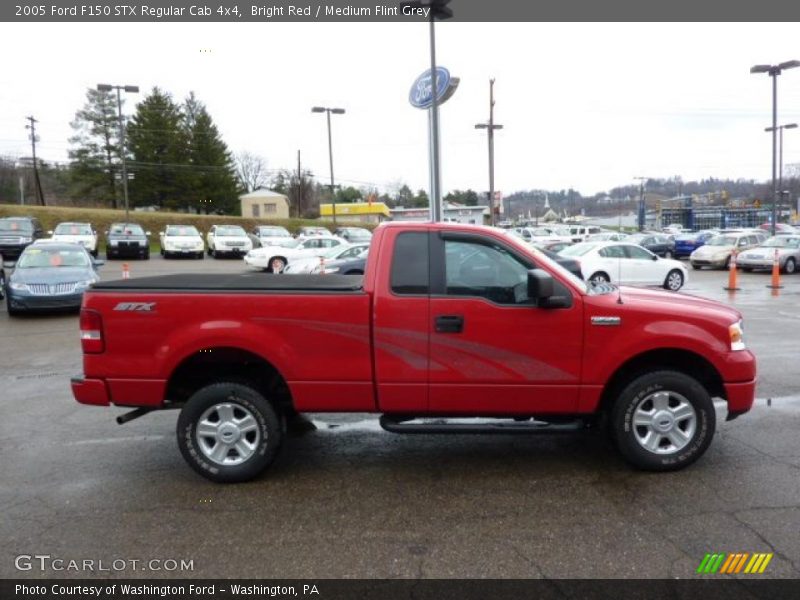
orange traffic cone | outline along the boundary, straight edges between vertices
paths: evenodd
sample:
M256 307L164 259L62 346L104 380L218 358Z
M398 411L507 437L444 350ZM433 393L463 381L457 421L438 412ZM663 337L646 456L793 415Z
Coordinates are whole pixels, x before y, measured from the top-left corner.
M778 254L778 250L776 247L774 254L772 270L771 284L766 287L776 290L780 289L783 287L780 283L780 270Z
M125 279L129 279L130 277L129 265L125 262L122 266L122 278Z
M737 274L736 255L735 251L730 255L729 266L729 277L728 286L723 288L724 289L730 291L737 291L741 289L737 285Z

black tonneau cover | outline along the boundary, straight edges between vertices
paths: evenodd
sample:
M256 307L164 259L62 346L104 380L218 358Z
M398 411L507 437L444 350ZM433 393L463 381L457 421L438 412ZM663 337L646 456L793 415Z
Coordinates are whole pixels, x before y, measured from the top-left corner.
M96 283L92 289L100 291L111 290L138 291L152 290L165 291L248 291L353 292L362 290L363 275L294 275L284 274L276 275L260 272L240 274L181 274L125 279Z

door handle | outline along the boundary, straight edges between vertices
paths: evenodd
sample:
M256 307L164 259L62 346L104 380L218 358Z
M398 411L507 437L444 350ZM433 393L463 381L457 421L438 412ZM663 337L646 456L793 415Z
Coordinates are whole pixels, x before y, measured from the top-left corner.
M462 315L440 315L435 318L435 331L441 333L461 333L463 330L464 320Z

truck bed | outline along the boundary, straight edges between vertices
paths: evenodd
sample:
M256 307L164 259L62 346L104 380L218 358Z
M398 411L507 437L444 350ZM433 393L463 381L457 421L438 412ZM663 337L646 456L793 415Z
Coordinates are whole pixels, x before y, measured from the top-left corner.
M106 281L95 284L92 289L96 291L189 291L194 292L215 291L234 292L238 291L289 292L359 292L362 288L363 275L319 275L315 274L275 275L254 272L239 274L190 274L168 275Z

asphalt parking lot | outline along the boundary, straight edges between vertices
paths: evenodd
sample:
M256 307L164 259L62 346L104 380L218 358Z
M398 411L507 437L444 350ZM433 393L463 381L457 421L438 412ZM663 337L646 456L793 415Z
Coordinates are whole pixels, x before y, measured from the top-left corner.
M12 319L0 308L0 402L2 406L0 489L0 577L208 577L309 578L371 577L610 578L691 578L707 552L773 552L765 577L800 578L800 394L797 375L800 332L800 275L786 277L777 297L767 287L769 274L740 274L741 291L730 297L723 289L726 272L692 271L684 292L732 303L744 314L747 343L759 360L758 400L752 412L728 424L720 408L716 438L701 461L678 473L650 474L631 471L599 435L546 437L398 436L381 431L375 418L364 415L314 415L317 430L289 438L276 464L261 478L245 485L215 485L199 477L182 460L173 437L177 412L155 413L120 427L113 419L124 410L81 406L72 399L68 378L82 370L76 315L35 316ZM149 262L129 261L132 277L190 271L228 272L245 269L240 260L165 260L156 255ZM92 561L94 570L54 570L51 561L20 572L18 555L49 555L52 559ZM122 261L112 261L100 270L105 280L121 274ZM193 561L191 570L171 569L170 561ZM109 571L97 571L100 560Z

